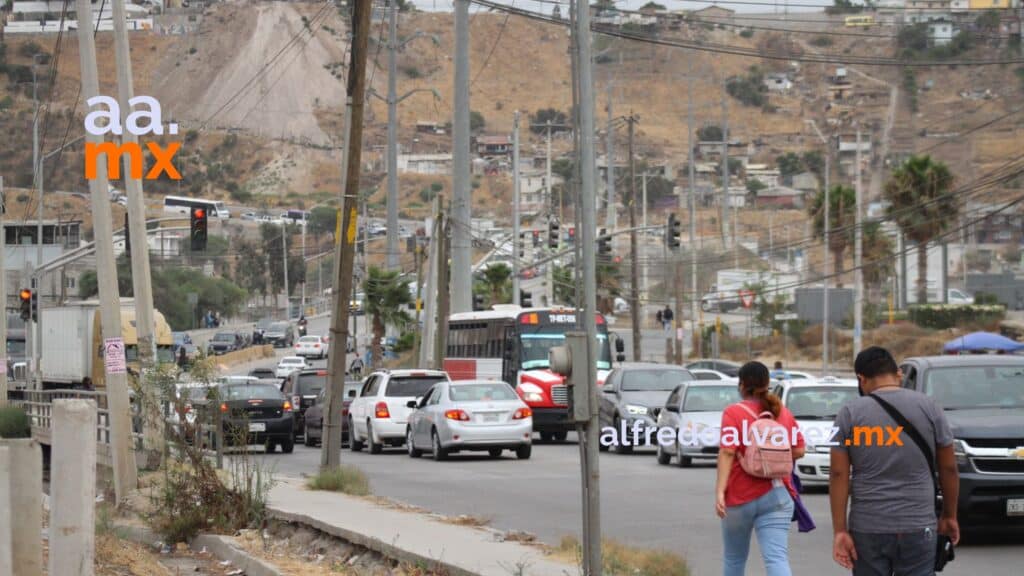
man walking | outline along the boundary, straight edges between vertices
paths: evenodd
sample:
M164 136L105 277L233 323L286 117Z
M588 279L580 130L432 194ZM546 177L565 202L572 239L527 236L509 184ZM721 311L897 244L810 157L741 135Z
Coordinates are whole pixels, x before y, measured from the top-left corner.
M666 307L662 312L663 327L667 332L671 329L674 318L674 314L671 308L667 304Z
M958 478L951 431L943 412L929 396L900 387L901 375L891 354L881 347L869 347L858 354L854 367L862 397L841 406L835 422L838 432L831 450L830 497L834 535L833 556L837 563L853 572L853 576L932 576L935 572L937 547L942 534L955 544L960 540L957 520ZM932 468L936 470L943 497L941 515L936 519L936 481ZM851 467L857 471L851 480Z

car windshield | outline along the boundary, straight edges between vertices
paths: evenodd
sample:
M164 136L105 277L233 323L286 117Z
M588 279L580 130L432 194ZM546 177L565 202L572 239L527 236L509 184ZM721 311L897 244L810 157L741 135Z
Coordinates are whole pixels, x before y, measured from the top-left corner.
M301 365L305 363L304 359L297 357L286 357L281 360L280 364L285 365Z
M385 392L385 396L390 397L421 397L435 384L446 379L442 376L412 376L408 377L394 377L389 381Z
M284 322L277 322L270 325L269 330L271 332L285 332L288 328L288 323Z
M676 388L680 383L689 381L693 379L688 371L677 369L660 369L653 369L625 370L622 375L622 391L670 391Z
M317 336L304 336L306 337L301 337L299 340L300 343L319 343L321 339Z
M525 370L547 368L549 367L548 355L551 348L564 345L565 341L564 326L541 326L530 332L521 334L521 368ZM607 333L599 332L597 335L599 356L596 368L606 370L611 368L611 355Z
M715 380L723 380L718 374L711 372L698 372L694 374L696 380L704 381Z
M212 340L217 341L227 341L229 342L234 341L235 337L234 333L217 333Z
M465 384L453 385L449 387L449 398L455 402L473 402L504 401L515 400L517 396L514 390L507 384L503 382L495 382L493 383Z
M304 396L310 396L318 394L326 386L327 378L326 372L316 372L318 373L304 374L299 375L297 383L297 394Z
M856 399L859 395L856 387L823 387L801 387L791 389L786 398L786 405L797 420L834 420L841 406L847 402Z
M273 399L282 399L282 392L277 388L270 385L255 384L253 385L232 385L223 387L222 397L226 400Z
M7 348L7 357L24 356L26 352L26 340L7 340L6 348Z
M729 405L740 400L738 389L736 385L723 385L721 386L692 386L686 392L683 404L683 412L719 412L723 410Z
M946 410L952 410L978 408L1024 408L1024 366L992 366L933 368L927 372L924 391Z

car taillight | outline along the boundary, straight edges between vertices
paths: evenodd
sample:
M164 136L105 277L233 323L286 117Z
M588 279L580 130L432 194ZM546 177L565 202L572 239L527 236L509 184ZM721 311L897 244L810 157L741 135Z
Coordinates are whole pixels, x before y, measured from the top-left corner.
M314 348L320 348L320 344L314 344Z
M528 418L532 416L532 410L529 408L518 408L513 415L513 419L515 420Z
M287 413L292 411L292 403L288 401L285 401L283 407L283 411Z
M471 420L467 413L460 409L456 409L454 410L449 410L445 412L445 417L450 420L467 421Z
M385 402L378 402L375 406L375 418L390 418L389 408Z
M220 410L222 413L226 413L228 412L228 408L225 402L220 405Z

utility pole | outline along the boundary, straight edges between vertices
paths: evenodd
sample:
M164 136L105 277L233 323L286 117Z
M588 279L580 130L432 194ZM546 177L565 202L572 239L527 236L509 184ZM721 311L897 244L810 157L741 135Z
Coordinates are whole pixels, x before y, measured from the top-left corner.
M632 335L633 361L641 361L641 339L640 318L641 314L639 298L639 258L637 224L636 219L636 182L634 144L635 136L635 125L638 120L631 111L626 120L628 127L629 195L630 242L631 274L630 305L632 312Z
M472 268L471 224L470 154L469 31L469 0L455 0L454 6L455 34L453 129L453 190L451 216L448 223L452 231L451 312L467 312L472 310Z
M520 264L519 260L520 238L520 211L521 193L520 170L519 161L520 151L519 128L520 114L517 109L514 113L513 136L513 157L512 161L513 195L512 271L512 302L516 305L520 305Z
M308 272L308 266L306 263L306 230L308 223L308 219L304 217L301 226L301 238L303 270L302 288L301 292L300 309L300 314L304 316L306 309L306 283L307 285L306 276ZM319 269L319 259L318 261L318 271ZM319 271L318 273L318 280L319 278Z
M7 331L7 282L5 266L6 237L4 220L6 209L6 201L3 176L0 176L0 302L2 302L2 318L0 318L0 342L6 343L0 350L0 407L6 407L8 402L7 358L6 353Z
M581 235L583 300L583 323L587 344L586 377L581 381L590 385L589 395L590 403L589 420L578 432L583 444L582 496L585 520L583 534L583 576L600 576L602 572L601 549L599 469L599 447L598 394L596 385L596 363L598 356L596 326L596 263L595 258L596 228L594 112L590 19L589 3L583 0L576 0L576 52L579 98L579 123L577 127L579 141L580 191Z
M154 311L146 222L145 206L141 179L131 176L131 155L124 155L124 179L126 192L129 227L127 234L130 241L130 255L138 343L137 347L142 374L146 374L156 366L156 353ZM132 110L129 102L134 96L133 78L130 56L129 40L126 28L125 0L112 0L112 11L118 82L118 95L122 126ZM144 424L144 443L149 464L158 464L164 452L164 438L161 414L161 403L158 390L152 389L143 394ZM139 138L129 130L123 130L122 144L137 144ZM148 388L147 383L143 381L141 386Z
M399 270L398 240L398 182L397 159L398 146L397 137L397 50L397 28L398 6L393 0L388 8L389 30L387 47L388 53L388 82L387 105L388 120L387 127L387 155L386 262L386 270L391 271Z
M105 349L105 376L110 424L111 450L116 500L121 503L137 485L137 470L133 453L131 435L132 429L124 351L124 342L121 331L121 314L112 237L112 218L110 208L107 156L101 154L96 157L97 177L89 181L94 230L101 331ZM99 95L99 86L92 26L80 25L78 29L82 89L81 96L86 101ZM92 7L89 0L75 0L79 22L92 23ZM86 141L96 147L103 142L103 137L87 132Z
M434 369L443 370L448 331L447 326L447 318L450 313L451 296L449 291L445 289L450 283L451 268L448 264L450 249L450 236L452 227L450 221L444 214L443 209L439 214L440 221L438 241L438 253L437 274L439 290L438 295L437 327L434 336Z
M545 184L547 205L549 211L554 211L553 198L552 173L552 152L551 143L552 136L550 119L546 123L546 163ZM560 222L564 222L564 215L561 209L561 202L560 200L558 216ZM563 190L569 183L563 182Z
M372 0L355 0L352 19L351 61L347 86L349 109L346 113L350 120L346 124L343 194L336 274L331 321L331 341L342 345L332 345L329 350L328 371L329 384L325 400L327 405L321 461L321 469L337 468L340 462L341 440L341 407L344 391L348 334L349 298L353 288L354 251L358 226L357 200L359 191L367 58ZM81 5L89 0L78 0Z
M722 139L722 165L721 169L722 189L722 202L720 209L721 230L723 245L723 249L727 247L728 227L728 213L731 203L729 196L729 182L730 178L728 156L729 129L728 114L728 93L726 89L726 84L727 80L723 80L723 91L721 103L723 116ZM733 230L732 237L732 242L735 243L735 230Z
M856 135L856 142L857 146L856 155L855 210L855 261L854 266L855 280L853 353L854 357L862 348L863 326L863 303L864 293L862 263L863 242L862 211L862 182L861 133L859 128Z
M283 268L283 278L285 298L286 314L285 316L286 320L291 320L289 280L288 275L288 266L289 260L288 256L287 242L288 226L286 222L282 222L281 228L282 232L282 237L281 235L283 254L282 262Z
M696 241L696 209L697 205L695 167L695 138L693 96L693 85L692 54L687 60L688 75L687 98L688 159L689 215L689 231L688 238L691 257L690 283L691 299L691 337L694 338L697 357L702 357L702 326L698 326L699 304L700 296L698 292L698 253ZM681 292L681 281L678 289Z
M829 333L831 328L829 318L830 252L830 193L831 143L821 132L813 120L807 120L825 146L824 194L823 235L824 239L823 246L823 315L822 338L822 376L828 375L830 354L829 349Z
M641 225L646 234L647 226L648 222L647 217L647 183L649 172L645 171L642 176L641 211ZM642 288L641 293L641 298L645 304L649 302L648 262L646 258L642 269L641 284ZM679 322L682 323L682 317L677 317Z
M39 137L40 110L37 93L36 61L34 57L32 65L34 114L33 127L33 164L34 182L38 196L36 241L37 249L35 266L37 270L41 267L43 256L43 207L44 203L42 183L43 173ZM33 341L32 354L32 365L36 389L42 390L41 359L42 340L41 333L41 312L37 321L29 320L26 324L25 336L27 341ZM37 296L37 300L41 305L42 301L39 291L42 281L41 272L36 272L30 282L30 287ZM26 378L32 377L27 374Z
M440 222L442 218L441 213L442 197L439 193L433 200L432 213L434 220L431 232L428 257L427 284L428 288L424 298L425 302L423 340L426 344L421 347L419 357L419 366L434 366L433 358L436 329L436 314L437 302L442 293L447 293L447 289L439 288L438 280L441 234Z
M606 186L607 190L606 211L606 226L609 231L613 231L616 227L617 213L615 209L615 161L613 144L615 131L613 113L613 82L609 81L607 85L607 123L606 146Z

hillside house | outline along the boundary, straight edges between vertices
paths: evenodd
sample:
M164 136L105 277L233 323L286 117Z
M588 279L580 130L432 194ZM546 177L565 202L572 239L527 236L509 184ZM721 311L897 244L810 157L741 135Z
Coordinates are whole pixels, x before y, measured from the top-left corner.
M436 154L399 154L397 160L398 171L401 173L409 173L435 175L448 174L452 171L452 155L449 153L438 153Z
M755 205L760 208L793 209L802 209L804 206L804 191L784 186L775 186L758 191L756 195Z
M35 269L38 264L37 253L39 247L37 239L38 220L19 219L15 221L4 222L3 228L6 242L4 250L4 269L2 273L6 274L8 294L16 294L19 289L28 286L26 272ZM65 220L43 219L42 224L42 263L49 262L81 246L81 234L82 222L78 220ZM73 293L77 293L76 280L81 270L72 265L71 270L52 271L44 273L38 288L37 293L48 302L56 301L71 288ZM89 263L95 270L95 260L89 257ZM64 288L59 285L58 279Z
M416 133L439 134L444 134L444 125L440 123L432 121L416 121Z
M543 171L525 171L520 174L520 212L527 215L537 214L545 208L547 190L546 181L546 173ZM557 185L561 184L562 180L558 175L552 175L552 184Z
M755 179L770 188L780 185L781 172L775 168L770 168L765 164L748 164L746 168L746 175L747 179Z
M812 172L803 172L792 176L790 186L797 190L805 192L817 192L819 189L820 183L817 175Z
M721 141L699 141L696 145L695 153L698 159L709 161L720 162L723 144ZM739 159L744 166L748 163L749 157L753 154L752 143L736 140L730 140L728 144L728 156L732 159Z
M928 33L928 41L933 46L942 46L950 43L953 39L957 32L953 23L949 18L929 21L927 25Z
M1001 206L995 205L982 205L972 202L968 207L968 211L973 214L988 215L970 224L968 230L968 236L980 244L1020 244L1024 238L1024 213L1018 212L1000 211Z
M476 138L476 147L478 155L484 157L507 156L511 153L512 147L512 143L511 138L507 135L481 135Z
M774 92L786 92L793 88L793 83L789 78L787 74L781 73L769 73L764 78L764 83L768 90Z

